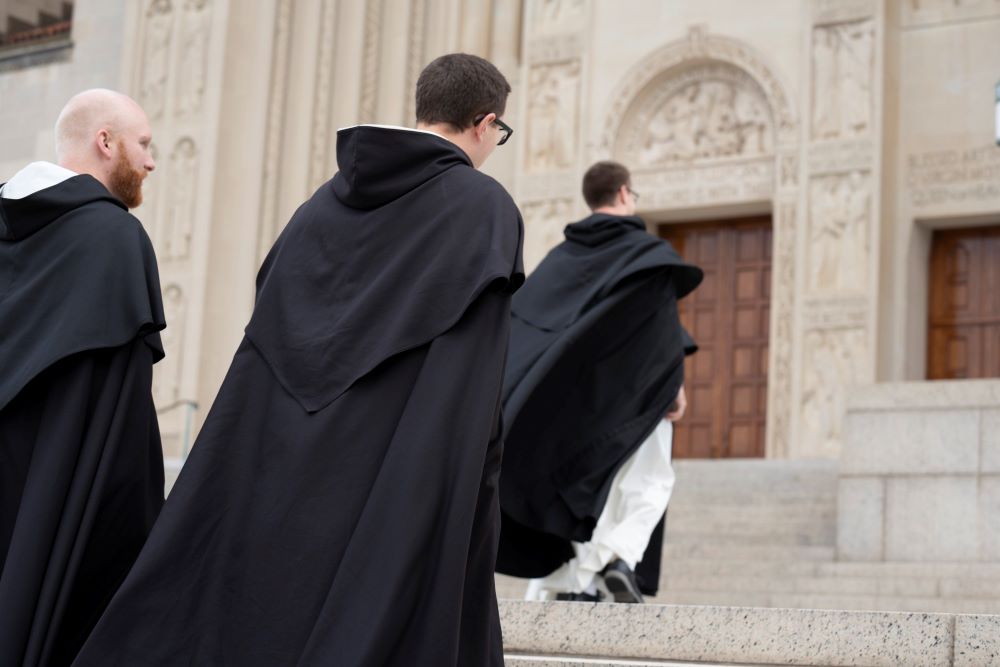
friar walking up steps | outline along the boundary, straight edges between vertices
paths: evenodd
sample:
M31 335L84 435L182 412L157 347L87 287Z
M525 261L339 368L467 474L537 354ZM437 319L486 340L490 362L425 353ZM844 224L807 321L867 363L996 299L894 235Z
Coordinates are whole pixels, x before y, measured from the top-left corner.
M154 248L138 220L127 212L141 203L143 179L156 167L150 152L151 132L144 112L132 99L110 90L88 90L72 98L59 116L55 132L58 164L35 161L0 187L0 665L57 667L70 664L137 556L163 503L164 477L161 444L151 390L153 364L164 356L158 332L165 327Z
M493 575L499 529L500 395L509 328L510 294L522 283L520 215L512 199L498 183L477 169L511 131L502 121L510 86L493 64L474 56L454 53L431 62L418 78L416 105L418 130L364 125L338 131L338 173L298 209L268 255L258 275L256 307L224 383L144 551L75 664L88 667L197 665L452 666L503 667L503 654Z

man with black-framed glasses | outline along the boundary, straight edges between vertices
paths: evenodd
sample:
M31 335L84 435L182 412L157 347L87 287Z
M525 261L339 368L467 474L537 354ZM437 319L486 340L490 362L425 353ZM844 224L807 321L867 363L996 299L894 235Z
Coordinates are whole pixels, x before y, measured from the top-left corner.
M502 448L500 398L510 323L510 296L523 282L521 214L504 187L478 169L511 132L502 119L511 86L493 64L473 55L451 54L434 60L421 72L416 89L417 129L360 124L337 132L338 173L297 210L268 255L258 275L256 305L241 346L150 541L75 666L269 665L503 667L503 652L493 573L500 528L497 486Z

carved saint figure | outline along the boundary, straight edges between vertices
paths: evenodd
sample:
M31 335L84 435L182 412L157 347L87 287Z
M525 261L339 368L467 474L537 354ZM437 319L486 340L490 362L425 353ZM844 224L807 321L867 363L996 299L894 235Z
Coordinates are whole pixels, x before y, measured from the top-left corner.
M572 166L575 157L577 112L576 105L579 75L579 63L574 62L537 67L532 73L529 109L528 149L527 154L529 169L563 168Z
M169 183L170 187L170 200L164 222L160 241L165 259L186 259L189 254L194 214L197 177L197 149L192 139L184 138L178 142L170 159Z
M205 87L210 24L209 0L187 0L185 5L180 37L181 43L179 58L179 68L177 80L177 111L182 114L194 113L200 109Z
M144 43L140 85L140 100L147 112L150 119L156 119L163 113L169 69L170 50L173 20L173 10L171 0L152 0L146 14L146 31Z

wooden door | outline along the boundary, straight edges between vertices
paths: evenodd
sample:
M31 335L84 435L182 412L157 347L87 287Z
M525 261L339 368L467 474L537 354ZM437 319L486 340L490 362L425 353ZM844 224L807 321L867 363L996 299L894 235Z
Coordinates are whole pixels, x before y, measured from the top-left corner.
M981 378L1000 377L1000 227L935 231L933 236L930 269L928 352L928 379Z
M701 349L685 363L685 385L689 404L686 416L676 424L673 452L675 458L764 457L765 441L772 238L770 217L725 222L660 226L660 235L672 243L685 260L702 267L706 277L699 288L680 302L681 320Z

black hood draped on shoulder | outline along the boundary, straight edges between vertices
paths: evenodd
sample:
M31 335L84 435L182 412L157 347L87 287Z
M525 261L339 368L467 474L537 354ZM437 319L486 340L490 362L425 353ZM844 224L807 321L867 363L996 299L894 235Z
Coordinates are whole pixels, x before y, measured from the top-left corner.
M500 396L510 325L511 294L522 282L520 213L500 184L474 168L462 150L438 135L400 128L360 126L338 132L339 172L296 211L265 260L257 279L257 301L244 338L181 474L143 552L75 663L75 667L206 665L338 665L503 667L503 655L493 575L501 526L497 493L502 449Z
M513 299L511 339L504 386L505 453L500 495L504 521L496 570L519 577L544 577L572 555L571 541L587 542L601 513L615 472L663 418L683 382L683 356L696 348L678 321L677 301L697 287L703 276L702 270L683 261L669 243L648 233L639 217L594 214L565 228L565 240L549 253Z
M257 304L245 334L271 366L282 385L311 413L323 408L386 358L424 344L455 324L471 303L488 287L510 294L525 280L519 252L522 228L497 220L517 209L507 193L488 178L470 168L471 160L454 144L429 132L393 130L370 125L341 130L337 152L340 171L299 208L263 263L257 282ZM446 221L463 220L461 230Z
M159 333L165 326L156 261L152 245L138 220L128 214L126 207L91 175L78 175L19 199L0 197L0 323L5 323L0 341L0 409L8 403L28 382L56 362L78 352L119 346L141 336L153 351L154 362L164 357Z

